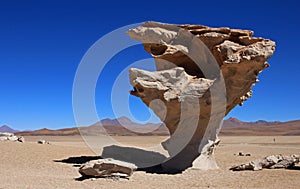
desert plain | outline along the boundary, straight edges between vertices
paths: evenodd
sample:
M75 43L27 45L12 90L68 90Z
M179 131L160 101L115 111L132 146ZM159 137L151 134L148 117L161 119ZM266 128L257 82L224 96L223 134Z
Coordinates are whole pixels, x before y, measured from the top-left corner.
M81 180L78 170L79 166L88 158L93 159L100 155L92 151L83 140L81 136L26 136L26 143L4 141L0 143L1 152L0 161L0 179L0 189L21 188L31 189L40 188L117 188L225 188L299 188L300 184L300 165L297 165L296 169L291 170L285 169L266 169L259 171L249 171L233 172L228 169L233 165L243 163L256 159L275 154L282 154L287 155L300 153L300 136L225 136L221 137L221 143L217 148L215 154L219 169L206 171L189 169L180 174L159 174L147 173L143 171L137 171L128 179L120 179L102 178ZM143 148L155 146L168 137L162 136L116 136L113 138L120 143L129 146ZM41 139L50 141L50 145L41 145L36 142ZM250 153L252 156L236 156L238 152Z

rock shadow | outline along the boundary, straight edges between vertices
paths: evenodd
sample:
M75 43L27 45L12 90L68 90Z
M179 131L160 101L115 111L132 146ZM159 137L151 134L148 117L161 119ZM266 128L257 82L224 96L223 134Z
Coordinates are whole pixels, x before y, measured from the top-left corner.
M70 164L73 164L73 167L79 167L83 164L87 162L92 160L103 159L101 156L79 156L77 157L70 157L66 159L58 160L53 160L54 162ZM83 181L87 179L89 179L92 177L80 176L82 177L74 178L74 180L79 181Z
M57 162L69 164L73 164L74 167L79 167L80 165L92 160L103 159L101 156L80 156L78 157L70 157L66 159L58 160L54 160L52 161Z
M74 167L79 167L83 164L89 161L94 160L106 158L110 158L135 164L138 168L137 171L142 171L147 173L164 174L177 174L183 172L178 170L170 171L163 168L162 164L168 160L166 156L158 152L150 151L132 147L125 147L114 145L104 147L101 156L86 156L70 157L65 159L59 160L52 160L55 162L70 164L73 164ZM87 179L89 177L79 177L74 180L81 181Z
M296 165L298 166L295 166L287 168L289 170L299 170L300 172L300 165Z
M135 164L136 166L140 168L149 167L159 164L163 162L168 158L159 152L149 151L137 148L131 147L125 147L114 145L110 145L112 146L107 146L103 148L103 151L101 155L104 158L110 158Z
M110 158L135 164L138 168L137 171L143 171L147 173L164 174L175 174L182 173L182 170L169 170L171 169L166 170L162 165L163 163L167 162L168 158L164 155L158 152L144 150L142 149L131 147L123 147L115 145L111 145L111 146L104 147L101 156L103 158Z

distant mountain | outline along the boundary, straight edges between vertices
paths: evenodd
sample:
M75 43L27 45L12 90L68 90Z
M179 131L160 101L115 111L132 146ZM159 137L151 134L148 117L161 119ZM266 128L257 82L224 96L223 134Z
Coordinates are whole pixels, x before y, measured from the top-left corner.
M226 126L241 126L245 123L241 121L236 118L229 117L231 118L228 119L223 121L223 127Z
M136 123L132 121L126 117L121 117L117 119L104 119L92 125L78 128L78 127L71 128L67 128L55 130L50 130L46 128L34 131L19 132L15 134L24 136L29 135L48 135L67 136L84 134L85 135L102 135L104 134L122 136L144 136L148 135L152 136L165 136L169 135L169 131L164 124L158 124L150 123L142 124ZM278 135L285 136L300 135L300 120L291 121L285 122L271 122L260 120L253 122L245 122L241 121L236 118L230 118L223 121L223 126L220 132L220 136L280 136Z
M15 135L29 136L27 135L34 136L44 135L63 136L68 136L84 134L85 135L101 135L106 134L111 135L130 136L134 136L143 135L141 136L150 135L154 135L159 136L168 135L169 132L164 124L157 124L151 123L141 124L133 122L126 117L121 117L117 119L104 119L94 124L89 126L69 128L60 129L56 130L52 130L45 128L39 130L31 131L19 132Z
M269 122L264 120L260 120L253 122L245 122L241 121L236 118L233 118L231 117L226 120L224 120L223 125L223 126L227 127L228 126L239 126L260 125L262 126L263 125L267 126L276 125L284 123L284 122L275 121L273 122Z
M121 116L123 117L119 117L118 119L111 119L107 118L100 121L97 123L101 123L103 125L122 125L126 124L124 125L137 124L133 122L128 118L124 116Z
M68 136L79 135L80 133L77 127L73 127L75 128L67 128L55 130L52 130L45 128L33 131L23 131L15 133L15 135L20 136L47 136L45 135L52 136Z
M289 121L285 122L281 122L277 121L273 122L269 122L264 120L260 120L253 122L244 122L239 120L235 118L229 118L229 119L223 121L223 126L221 130L220 135L237 136L277 136L282 135L287 136L300 135L300 120Z
M6 125L4 125L0 127L0 132L4 132L15 133L20 131L16 130L15 130Z

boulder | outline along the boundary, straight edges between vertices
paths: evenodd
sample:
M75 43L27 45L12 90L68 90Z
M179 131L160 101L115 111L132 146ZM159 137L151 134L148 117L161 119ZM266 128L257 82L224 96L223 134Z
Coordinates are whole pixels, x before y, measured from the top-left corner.
M10 141L18 141L18 137L13 135L13 136L8 137L6 138Z
M25 142L25 139L22 137L18 137L16 136L12 133L0 133L0 141L12 141Z
M82 165L79 169L79 173L84 177L123 177L125 178L130 177L137 168L137 166L131 163L126 162L112 159L108 158L106 159L92 160Z
M300 157L299 155L292 155L288 156L280 155L270 155L272 156L268 156L262 159L259 159L252 161L251 162L239 165L235 165L230 168L230 170L236 171L251 170L258 171L256 170L269 169L276 169L283 168L287 169L295 167L296 164L299 163Z
M50 142L45 140L40 140L36 142L39 144L50 144Z
M23 137L18 137L18 142L24 143L25 142L25 138Z
M8 140L7 137L3 136L0 136L0 141L4 141Z
M234 155L241 156L251 156L251 153L249 153L239 152L238 154L234 154Z
M36 142L39 144L46 144L46 141L44 140L40 140Z
M11 137L15 135L12 133L3 132L2 134L0 131L0 137Z
M253 32L248 30L231 29L226 27L215 28L199 25L179 25L154 22L145 22L141 26L129 30L127 34L134 39L142 41L145 50L154 57L157 71L151 72L134 68L130 69L130 82L133 87L131 94L140 98L166 125L171 135L169 139L161 144L167 150L170 156L161 166L167 171L182 171L190 167L201 169L213 169L217 168L213 155L214 149L219 142L218 135L223 119L236 105L240 105L252 95L251 87L258 81L258 75L264 69L268 67L267 59L271 57L275 50L275 42L267 39L253 37Z

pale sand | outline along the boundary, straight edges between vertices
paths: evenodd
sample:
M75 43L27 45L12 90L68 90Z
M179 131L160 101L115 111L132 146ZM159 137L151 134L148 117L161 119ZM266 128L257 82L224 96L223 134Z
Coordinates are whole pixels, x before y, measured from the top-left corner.
M0 142L1 153L0 158L1 162L0 167L0 189L13 188L92 188L190 188L270 188L274 189L279 188L299 188L300 184L300 170L271 170L234 172L227 170L231 165L245 162L273 154L300 154L300 136L288 137L276 137L276 143L273 143L273 137L221 137L222 143L217 149L216 154L216 158L220 169L208 171L190 170L186 171L182 174L173 175L153 174L137 171L129 180L121 179L117 181L110 179L102 179L78 181L74 178L79 178L78 167L74 167L74 165L55 161L69 158L69 157L92 156L97 155L88 148L80 137L44 137L26 137L26 143L10 142ZM122 143L143 146L149 146L154 145L161 141L166 137L116 137ZM240 157L232 155L240 151L252 153L250 157ZM40 145L35 142L40 139L45 139L51 141L51 145Z

